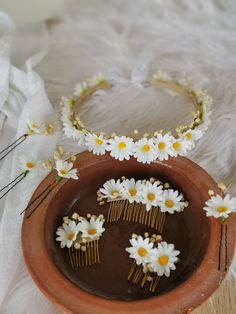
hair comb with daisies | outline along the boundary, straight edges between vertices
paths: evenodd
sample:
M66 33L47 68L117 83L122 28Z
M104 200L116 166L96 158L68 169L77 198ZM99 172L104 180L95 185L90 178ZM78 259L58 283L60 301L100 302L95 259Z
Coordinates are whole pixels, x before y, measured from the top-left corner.
M109 203L109 208L107 218L107 222L114 222L122 218L128 221L137 222L156 229L161 233L162 233L165 221L165 214L183 211L188 206L188 202L184 201L184 196L177 190L170 189L170 185L167 183L162 184L159 180L152 178L148 180L143 180L127 179L123 177L117 180L112 179L105 182L102 188L97 192L99 204L103 205L105 201Z
M68 252L69 258L72 268L76 268L80 267L93 265L99 263L100 263L99 245L99 241L105 229L103 228L104 220L103 214L98 216L87 214L87 217L85 218L76 213L74 213L71 218L67 217L63 217L63 224L57 229L56 234L57 236L56 241L59 241L61 248L67 248Z
M63 130L66 136L75 140L80 145L85 145L89 151L97 155L102 155L109 152L112 157L121 161L128 160L132 155L139 162L146 163L150 163L156 160L166 160L171 156L186 155L195 145L195 141L201 138L207 130L210 123L211 108L212 99L207 92L191 86L191 80L185 76L179 79L172 79L165 72L159 71L158 74L154 75L152 80L143 83L143 87L150 86L154 88L162 88L179 94L185 97L192 102L196 110L193 114L193 121L188 125L183 125L176 127L175 132L172 136L171 132L164 133L163 130L156 131L151 134L145 133L141 137L138 130L134 130L133 137L127 136L123 134L117 135L114 133L108 135L104 132L96 133L86 127L82 121L78 113L81 106L87 101L98 91L112 88L114 84L100 74L93 77L87 81L76 86L74 96L68 99L63 97L61 102L62 108L62 116Z
M149 291L153 293L156 291L159 280L163 276L170 277L170 271L176 269L175 265L179 260L177 256L180 254L180 251L176 250L174 245L163 241L161 236L154 234L150 237L148 233L145 233L143 237L139 235L133 234L130 240L131 247L126 248L126 251L130 254L129 257L134 260L132 266L128 275L127 280L131 281L133 284L138 285L142 288L145 284L149 284Z
M52 123L48 123L44 124L38 119L31 119L27 118L26 123L27 128L26 132L19 137L9 145L2 150L0 152L0 161L2 160L10 153L27 139L29 136L34 135L40 134L47 135L52 134L53 132L54 127Z

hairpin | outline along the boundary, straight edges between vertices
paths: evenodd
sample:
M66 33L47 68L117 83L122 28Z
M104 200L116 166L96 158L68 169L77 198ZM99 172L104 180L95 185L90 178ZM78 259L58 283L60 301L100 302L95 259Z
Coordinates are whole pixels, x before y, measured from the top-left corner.
M145 133L140 138L138 130L134 130L134 137L128 137L124 135L117 135L113 132L111 136L105 134L104 132L96 133L88 129L82 121L78 114L78 110L83 103L92 97L96 91L112 88L113 84L100 74L85 82L76 86L74 96L70 98L63 97L61 102L62 108L62 116L63 130L66 136L77 141L79 145L85 145L89 151L97 155L102 155L109 152L112 157L121 161L126 159L127 161L132 155L139 162L146 163L150 163L156 160L166 160L171 156L185 155L195 146L195 141L202 137L210 124L211 107L212 99L205 91L192 87L190 81L185 77L178 80L172 79L164 72L159 71L158 74L154 75L152 80L148 82L144 82L144 85L150 85L156 88L162 88L183 95L193 103L197 110L193 114L193 121L188 125L182 125L176 128L176 133L174 137L171 132L163 133L163 130L157 131L150 134Z
M54 127L52 123L48 123L44 124L38 119L27 119L26 121L27 129L26 133L23 134L9 145L2 150L0 152L0 161L2 160L11 152L17 147L25 141L29 136L37 134L43 134L45 135L52 134Z
M22 214L30 209L31 209L29 214L27 214L26 218L29 218L37 209L43 202L56 186L62 179L73 179L77 180L79 178L77 173L77 169L73 168L73 163L77 157L71 155L68 159L68 153L64 152L64 150L59 146L57 150L54 153L54 160L49 159L43 163L43 166L49 171L53 169L53 166L56 171L56 175L52 182L48 184L40 194L36 196L20 214ZM64 159L67 158L67 160Z
M75 268L85 266L89 266L100 262L99 245L99 240L105 230L103 227L104 221L105 221L103 215L95 216L96 215L87 214L87 218L85 218L76 213L74 213L71 218L65 217L63 219L63 225L58 228L56 232L57 237L56 240L60 242L61 248L67 247L68 251L69 259L72 267Z
M126 248L126 251L130 254L129 257L134 259L133 264L128 275L127 280L132 281L132 283L136 285L140 284L140 287L143 287L147 282L149 285L149 291L153 293L155 292L160 278L164 275L169 278L170 274L170 270L175 270L176 268L175 264L179 260L177 256L180 254L180 251L176 250L173 244L169 244L166 242L162 241L162 236L153 234L149 239L149 234L145 233L143 237L139 235L133 234L130 240L131 247Z
M165 213L174 214L172 213L183 211L188 206L188 202L185 201L183 195L177 190L170 189L170 185L167 183L162 184L159 180L152 178L148 180L143 180L127 179L123 177L117 180L112 179L105 182L102 188L97 191L99 204L103 205L106 201L110 204L107 217L107 222L113 222L119 220L123 215L123 220L126 220L140 223L154 228L162 232L163 230L165 219Z
M228 233L227 220L229 216L236 213L236 197L232 197L228 194L225 196L223 196L223 192L227 189L224 184L220 183L218 186L222 191L221 195L217 194L212 190L209 190L208 193L211 197L205 204L202 210L205 210L208 217L213 217L219 220L221 224L220 227L219 251L218 264L218 270L221 270L222 249L223 243L223 236L224 238L225 257L224 262L224 270L227 271L228 265L228 246L227 241Z

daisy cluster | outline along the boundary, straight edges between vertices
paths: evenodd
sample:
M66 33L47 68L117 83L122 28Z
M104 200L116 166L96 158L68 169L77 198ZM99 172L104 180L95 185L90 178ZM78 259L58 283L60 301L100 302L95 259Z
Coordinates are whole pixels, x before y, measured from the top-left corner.
M56 234L57 235L56 240L60 242L61 249L66 247L71 249L72 245L76 250L80 249L84 252L86 249L86 243L91 241L98 240L101 236L104 231L103 225L105 220L103 215L95 216L96 215L87 214L87 217L85 218L81 216L76 213L74 213L71 218L67 216L63 218L63 224L57 229Z
M163 72L158 72L151 82L154 86L156 82L171 83L181 87L194 98L199 108L194 114L193 120L190 125L183 125L176 128L177 136L172 136L171 132L163 133L163 130L157 131L150 135L146 134L141 138L137 140L131 137L114 135L113 133L111 137L106 136L106 134L102 132L98 134L87 129L84 125L80 118L75 116L74 108L76 103L83 98L86 99L98 90L112 85L100 74L85 82L76 86L74 97L68 99L63 97L61 102L62 108L62 118L63 130L66 136L73 139L78 142L78 145L85 145L89 151L97 155L103 155L108 152L114 158L121 161L128 160L132 157L136 158L138 162L145 163L150 163L156 160L166 160L170 157L183 156L187 154L195 145L195 141L201 138L207 130L210 123L210 108L212 101L211 97L204 91L196 88L191 88L188 84L186 80L172 80ZM134 130L134 135L138 135L138 130Z
M207 217L212 217L217 218L223 221L227 219L231 214L236 213L236 197L232 197L228 194L224 197L223 197L219 195L212 195L210 199L206 202L204 207L203 208L206 212Z
M37 172L38 173L44 169L48 170L46 171L50 171L54 168L57 172L57 178L77 179L79 178L78 176L77 169L73 168L73 160L74 162L76 158L75 156L71 156L65 160L64 158L68 155L63 149L60 145L54 153L53 159L48 159L42 162L38 161L34 156L26 155L28 156L21 156L19 157L20 165L22 172Z
M40 119L36 118L28 118L26 119L27 135L40 134L48 135L53 133L54 129L54 127L53 123L43 123Z
M130 240L131 247L126 248L126 251L130 254L129 257L135 260L136 264L142 266L144 273L155 273L159 276L163 276L170 277L170 271L176 269L175 265L178 261L178 256L181 251L175 250L175 246L164 241L162 241L162 236L153 234L149 239L148 233L145 233L143 238L142 236L133 234Z
M152 178L148 180L143 180L127 179L123 177L117 180L111 179L105 182L102 188L97 192L100 205L104 204L104 199L110 202L110 201L127 200L131 203L135 202L145 204L147 212L153 207L159 207L162 213L167 212L171 214L182 211L188 206L188 202L184 201L184 196L177 190L170 189L168 183L163 184L159 181Z

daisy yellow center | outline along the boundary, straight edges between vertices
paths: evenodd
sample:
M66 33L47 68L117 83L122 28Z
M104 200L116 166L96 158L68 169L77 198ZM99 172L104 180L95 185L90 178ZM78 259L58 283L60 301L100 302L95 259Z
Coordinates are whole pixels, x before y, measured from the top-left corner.
M132 196L136 196L137 192L136 189L132 188L129 189L129 194Z
M192 138L192 134L189 132L185 134L186 139L190 140Z
M172 200L168 199L165 201L165 206L168 208L172 208L174 204L174 202Z
M147 153L148 152L150 151L150 146L147 144L145 144L142 148L143 152Z
M60 170L59 171L61 175L65 175L69 172L68 171L64 169L62 169Z
M165 149L165 145L166 146L164 142L160 142L159 144L158 142L158 149L161 150Z
M166 255L161 255L158 259L158 263L162 266L166 266L167 265L169 261L169 257Z
M221 207L217 207L216 210L220 213L226 212L228 210L227 207L223 206L219 206Z
M110 194L113 196L115 196L119 194L119 191L117 190L112 190Z
M178 142L173 143L172 147L176 150L177 150L181 149L181 145L180 142L176 141Z
M125 149L126 147L126 143L124 142L119 142L118 147L120 149Z
M140 257L142 257L146 256L148 252L147 251L145 248L141 247L140 247L137 252Z
M74 234L72 233L68 233L67 236L67 240L72 241L74 237Z
M26 164L27 168L33 168L34 167L34 163L30 162L27 162Z
M98 145L102 145L103 143L103 141L101 139L97 138L96 141L97 146Z
M96 230L94 228L90 228L89 230L88 228L88 234L91 235L95 235L96 234Z
M154 201L155 199L155 194L153 193L148 193L147 195L147 199L150 201Z

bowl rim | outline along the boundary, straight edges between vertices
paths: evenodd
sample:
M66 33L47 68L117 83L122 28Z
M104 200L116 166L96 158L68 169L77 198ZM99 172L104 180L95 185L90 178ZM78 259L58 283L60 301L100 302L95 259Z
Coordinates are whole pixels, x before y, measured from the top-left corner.
M79 303L80 309L86 308L89 313L95 313L94 310L99 309L104 313L127 313L135 312L140 314L163 313L167 314L184 313L197 307L211 295L219 286L226 273L222 269L218 272L216 265L218 253L218 235L220 235L220 225L219 221L213 218L209 218L210 231L209 243L205 255L196 271L192 273L188 279L169 292L149 299L129 301L111 300L100 297L89 293L79 288L63 275L50 258L47 252L46 243L44 237L44 222L49 204L53 197L63 186L69 180L65 179L60 182L48 197L49 202L44 202L28 220L24 215L21 235L23 255L28 270L35 283L46 297L59 308L66 313L84 313L83 310L77 311ZM170 158L166 161L156 161L167 167L178 167L184 171L184 175L189 177L190 171L186 171L186 169L191 170L196 175L196 180L199 185L202 182L210 186L218 194L220 191L215 181L208 175L206 171L192 161L184 157ZM77 155L76 160L79 170L83 170L95 164L113 159L110 155L96 156L86 151ZM234 225L235 221L232 217L228 222L228 260L232 260L234 249L234 238L235 232ZM51 182L55 175L54 170L41 182L33 194L31 200L36 196L45 184ZM32 243L31 237L27 236L30 232L38 232L38 239ZM210 198L206 190L204 195L207 199ZM180 167L184 163L185 169ZM202 176L197 176L199 172ZM47 272L43 271L47 268ZM53 282L57 282L56 286Z

